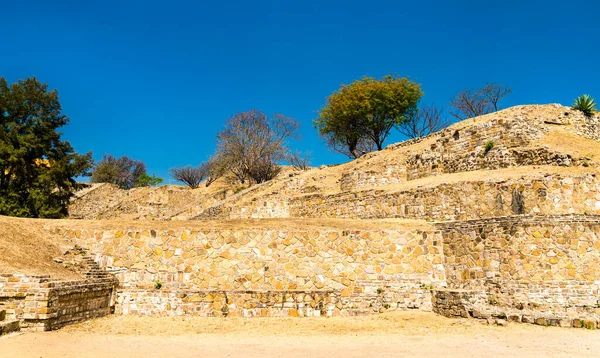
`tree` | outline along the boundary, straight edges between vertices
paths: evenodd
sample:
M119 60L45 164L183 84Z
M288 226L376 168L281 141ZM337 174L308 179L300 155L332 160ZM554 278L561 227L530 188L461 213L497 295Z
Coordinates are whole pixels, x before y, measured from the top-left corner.
M184 183L190 187L191 189L195 189L199 187L202 181L206 179L210 174L208 161L198 166L194 167L190 166L175 168L170 169L171 176L175 179Z
M88 175L93 163L91 151L84 155L76 154L69 142L61 140L61 133L56 131L71 120L62 113L58 92L54 90L49 91L47 85L41 83L34 77L8 84L6 78L0 77L0 215L49 218L58 218L67 216L69 201L76 188L75 177Z
M154 175L149 175L145 173L142 173L138 178L138 183L137 181L136 187L155 187L159 185L163 182L163 179L153 174Z
M116 185L123 189L127 190L136 187L138 184L140 176L146 173L146 166L142 161L130 159L126 156L119 158L115 158L114 156L105 154L100 162L96 164L91 174L91 182L96 183L111 183Z
M206 187L208 187L214 182L218 179L225 175L229 170L226 163L224 159L219 157L219 152L218 152L206 162L208 172L206 180Z
M285 160L288 156L289 150L287 146L287 140L291 138L297 138L299 123L291 118L280 114L276 114L270 118L260 111L253 110L239 113L227 120L226 127L217 137L217 152L213 160L214 167L227 167L243 184L248 180L259 183L272 179L279 171L278 162Z
M512 90L501 84L492 84L488 83L482 89L467 89L460 92L451 100L450 104L452 108L450 112L453 116L460 120L462 120L479 116L494 112L499 110L499 103L505 96L509 94Z
M433 105L425 106L418 109L417 113L413 116L409 118L398 127L398 130L403 134L409 138L420 138L441 130L448 126L450 122L442 117L443 110Z
M296 151L292 153L291 153L288 160L291 165L296 169L301 170L306 170L310 168L311 159L311 152L304 152Z
M314 122L319 134L327 140L329 146L336 150L347 154L351 157L359 157L364 150L369 150L374 147L381 151L383 143L393 129L405 122L417 111L417 105L422 95L421 86L405 78L389 75L379 80L369 77L365 77L348 85L344 85L337 91L328 97L326 106L320 110L319 116Z

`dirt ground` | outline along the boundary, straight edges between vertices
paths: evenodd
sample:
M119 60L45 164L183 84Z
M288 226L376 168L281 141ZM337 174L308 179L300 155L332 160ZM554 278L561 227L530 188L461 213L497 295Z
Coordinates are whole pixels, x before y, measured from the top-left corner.
M329 357L391 357L408 356L467 357L471 356L554 357L597 357L600 350L600 331L513 324L506 327L488 326L474 320L450 319L423 312L394 312L370 317L303 318L191 318L114 316L66 327L58 331L20 334L0 337L0 357Z

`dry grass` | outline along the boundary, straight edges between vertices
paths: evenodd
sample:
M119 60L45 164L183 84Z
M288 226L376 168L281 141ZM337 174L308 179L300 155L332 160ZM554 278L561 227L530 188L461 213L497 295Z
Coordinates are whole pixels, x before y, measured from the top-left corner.
M54 262L53 258L57 257L64 253L65 248L57 238L53 236L34 220L4 217L0 216L0 273L18 273L34 275L50 275L54 278L61 279L80 279L81 277L75 273L66 269L60 264Z
M97 230L114 230L127 228L132 229L140 228L144 229L179 230L213 230L265 229L288 230L321 230L325 229L338 230L347 230L420 229L424 230L431 229L430 224L424 220L394 219L365 220L357 219L304 218L289 218L285 219L245 219L221 220L162 221L122 220L43 220L39 219L30 221L36 225Z
M564 153L569 154L575 158L589 158L595 161L600 161L600 142L586 138L570 131L568 127L564 127L555 127L545 136L540 140L540 144L546 146L553 151L560 153Z

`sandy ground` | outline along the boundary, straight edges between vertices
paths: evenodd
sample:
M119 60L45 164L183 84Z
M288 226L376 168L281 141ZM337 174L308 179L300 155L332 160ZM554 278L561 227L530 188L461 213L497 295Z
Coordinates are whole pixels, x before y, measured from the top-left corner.
M397 312L368 317L326 318L257 318L249 319L141 317L110 317L67 327L59 331L20 334L0 337L0 357L329 357L391 357L408 356L467 357L471 356L554 357L598 357L600 350L600 331L593 331L514 324L505 327L487 326L473 320L449 319L422 312Z

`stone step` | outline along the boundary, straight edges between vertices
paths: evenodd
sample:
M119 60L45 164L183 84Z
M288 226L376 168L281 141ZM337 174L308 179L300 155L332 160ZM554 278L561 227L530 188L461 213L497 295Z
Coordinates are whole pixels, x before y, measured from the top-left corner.
M20 329L20 321L18 320L10 320L8 321L4 321L0 322L0 336L14 332L19 331Z

